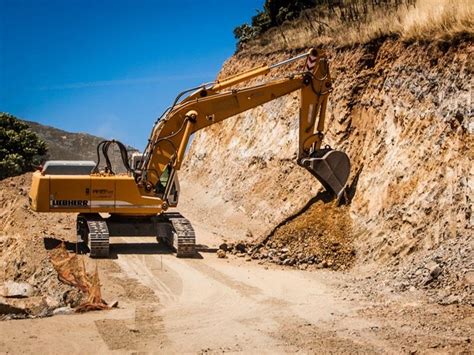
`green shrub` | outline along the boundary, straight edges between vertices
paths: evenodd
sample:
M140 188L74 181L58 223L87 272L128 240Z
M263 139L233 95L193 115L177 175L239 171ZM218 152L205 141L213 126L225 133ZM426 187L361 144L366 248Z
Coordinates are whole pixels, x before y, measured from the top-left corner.
M300 16L301 12L306 9L311 8L321 3L326 0L266 0L264 4L263 11L257 10L257 14L251 18L251 25L245 24L239 26L234 29L234 35L237 40L237 47L240 48L242 44L256 38L261 34L273 27L279 26L286 21L292 20Z
M5 113L0 113L0 179L21 174L25 172L33 170L36 165L40 164L43 157L47 151L46 143L39 138L36 134L30 131L28 125L12 115Z

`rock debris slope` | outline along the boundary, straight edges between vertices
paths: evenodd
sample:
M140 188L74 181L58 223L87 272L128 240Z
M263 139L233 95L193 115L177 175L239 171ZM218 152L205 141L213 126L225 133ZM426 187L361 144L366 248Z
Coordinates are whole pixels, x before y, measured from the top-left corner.
M388 265L391 275L396 274L399 287L424 287L435 281L449 288L463 283L474 267L472 246L473 154L472 85L472 58L474 51L473 42L461 40L453 43L409 44L390 39L384 39L347 49L326 48L330 58L334 87L330 99L325 142L347 152L353 164L348 193L350 198L349 211L352 222L350 237L356 250L356 264L361 271L372 270L373 265ZM279 235L273 228L301 211L308 201L317 202L318 182L296 165L298 94L292 94L237 116L196 134L183 174L184 197L181 206L202 217L202 221L230 239L236 239ZM219 77L225 77L257 65L272 63L292 56L297 52L277 52L266 56L243 52L229 59L224 65ZM443 270L434 280L429 270L433 261ZM277 76L298 69L291 67L273 74ZM326 219L324 208L320 215L312 218ZM298 218L305 218L304 213L289 223L297 223Z

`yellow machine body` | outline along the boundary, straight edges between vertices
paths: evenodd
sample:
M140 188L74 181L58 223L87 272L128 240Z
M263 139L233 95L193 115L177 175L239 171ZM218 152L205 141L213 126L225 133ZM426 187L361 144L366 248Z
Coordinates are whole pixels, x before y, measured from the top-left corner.
M39 170L33 174L30 196L31 208L38 212L68 212L91 213L108 213L134 215L155 215L160 213L168 207L161 198L143 195L139 189L133 177L124 174L107 176L95 175L43 175Z

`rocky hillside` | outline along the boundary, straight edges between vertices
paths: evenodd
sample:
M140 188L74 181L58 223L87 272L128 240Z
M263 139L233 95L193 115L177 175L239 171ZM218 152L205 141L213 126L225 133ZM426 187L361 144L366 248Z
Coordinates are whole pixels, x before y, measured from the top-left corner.
M50 160L90 160L97 161L97 155L96 148L99 143L105 139L85 133L73 133L65 131L52 127L29 121L25 121L33 132L34 132L47 143L48 148L47 159ZM117 149L111 156L111 159L113 166L121 167L121 159ZM136 151L136 149L132 147L128 147L130 151Z
M474 253L472 249L473 143L474 124L472 117L473 68L470 59L474 54L474 46L471 40L430 43L405 43L396 39L384 38L350 48L327 47L334 84L330 99L326 143L348 153L353 164L348 193L351 198L348 208L352 223L351 239L356 251L356 264L362 270L373 265L390 265L400 279L408 280L406 284L431 282L424 265L432 262L445 269L444 274L451 280L460 280L473 270ZM274 228L288 219L304 218L309 205L319 201L321 187L315 179L296 165L298 96L294 94L272 102L199 132L194 139L186 165L183 186L186 192L197 185L203 190L196 194L185 194L186 202L194 207L193 213L200 213L204 223L235 239L251 236L267 239L279 234ZM267 64L288 58L298 52L280 51L265 55L247 52L235 55L225 63L220 76L225 77L261 64ZM292 72L296 66L277 71L274 75ZM323 219L327 217L323 209L321 215L312 217ZM230 212L237 211L238 218Z

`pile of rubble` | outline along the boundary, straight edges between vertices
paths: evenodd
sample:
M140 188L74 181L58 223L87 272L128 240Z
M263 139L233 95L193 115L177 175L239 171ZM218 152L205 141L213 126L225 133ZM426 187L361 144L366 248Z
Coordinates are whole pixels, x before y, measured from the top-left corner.
M395 262L388 266L386 270L380 270L373 277L377 279L389 279L388 274L392 273L392 279L388 284L396 290L402 292L408 292L418 290L424 290L431 301L442 305L459 304L469 304L474 305L474 263L472 238L467 239L454 239L448 240L436 250L425 252L423 256L411 257L402 264Z
M4 272L0 277L0 319L35 317L42 317L60 313L69 313L82 302L82 292L73 286L65 284L58 279L58 275L45 248L43 238L37 238L30 236L4 236L0 237L0 259Z
M330 268L336 270L344 270L350 268L354 261L356 253L352 245L353 236L352 225L348 212L347 207L324 203L323 201L318 201L310 206L305 212L293 218L277 228L266 239L259 243L244 242L232 243L223 243L217 252L219 257L224 257L228 254L244 257L248 260L257 260L274 263L280 265L293 267L304 270L310 268Z
M0 180L0 319L39 317L68 313L76 311L108 308L100 296L99 282L96 275L86 273L85 266L74 253L69 253L65 248L65 240L73 250L75 245L72 241L76 234L71 229L74 224L73 216L65 214L36 214L29 208L27 192L31 179L31 174Z

